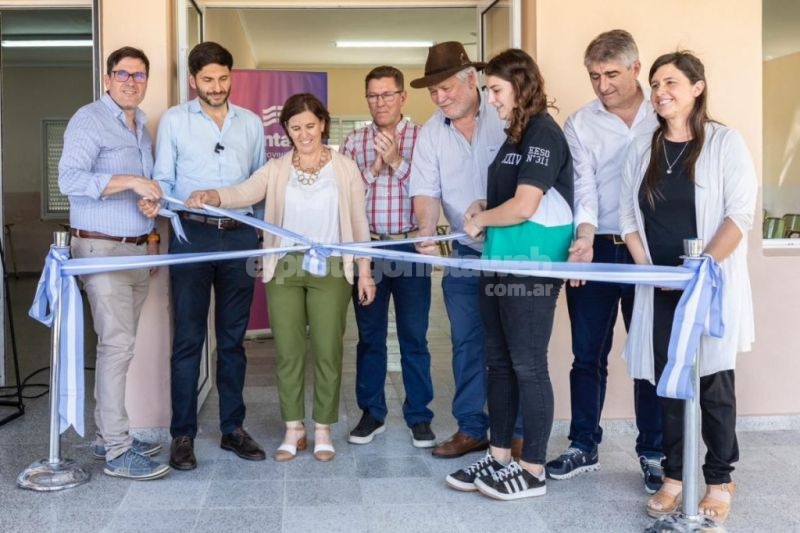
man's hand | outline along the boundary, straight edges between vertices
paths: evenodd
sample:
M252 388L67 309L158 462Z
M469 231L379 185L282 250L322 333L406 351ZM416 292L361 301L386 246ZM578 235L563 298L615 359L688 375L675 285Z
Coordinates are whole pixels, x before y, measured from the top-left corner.
M154 201L147 199L143 198L138 201L137 205L140 211L145 217L150 218L156 218L160 209L161 205L159 201Z
M431 240L432 241L426 241L418 242L414 243L416 251L421 254L426 255L435 256L439 255L439 247L436 242ZM421 235L420 233L419 237L430 236L428 235Z
M593 258L593 242L591 238L587 236L578 236L572 243L569 249L568 262L578 262L591 263ZM570 286L575 287L583 286L587 282L584 280L569 280Z
M397 169L402 162L402 158L398 151L397 143L394 136L394 132L388 133L381 131L375 136L374 142L375 150L385 164L390 165L393 169Z
M204 205L218 207L221 203L220 198L216 190L212 189L210 190L200 190L192 192L188 198L184 202L185 206L189 208L202 209Z
M131 189L142 197L150 200L157 201L161 199L162 193L159 183L154 180L142 177L133 177L133 183Z

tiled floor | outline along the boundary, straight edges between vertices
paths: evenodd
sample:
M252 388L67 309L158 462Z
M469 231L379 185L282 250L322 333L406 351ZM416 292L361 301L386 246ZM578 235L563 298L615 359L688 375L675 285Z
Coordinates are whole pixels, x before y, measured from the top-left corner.
M307 450L289 463L241 461L218 446L216 397L212 394L200 413L201 433L195 444L200 466L190 473L172 471L164 480L135 482L103 476L101 462L92 459L87 442L70 432L62 438L64 455L87 465L93 476L87 485L55 493L36 493L15 488L15 478L30 462L47 456L48 397L27 401L26 416L0 428L0 532L77 531L149 532L153 531L378 532L534 531L539 532L637 532L653 523L642 511L646 500L632 446L633 435L621 424L609 424L600 454L602 470L567 481L549 481L547 496L513 503L496 502L479 495L450 491L443 482L445 475L477 458L478 454L458 460L436 460L426 451L413 448L400 414L402 382L399 372L391 372L385 388L391 405L387 431L368 446L347 445L345 436L361 415L354 400L354 360L355 327L351 319L347 335L340 422L335 426L336 460L319 464ZM742 532L800 532L794 496L800 471L800 431L740 432L741 460L735 475L740 487L727 530ZM270 452L280 443L281 433L274 374L274 354L271 340L248 341L249 366L246 391L248 431ZM433 427L439 437L446 437L456 429L448 409L452 391L447 323L437 283L429 339L432 352L436 397L431 408L437 413ZM24 375L46 363L48 331L24 317L35 280L21 280L12 285ZM557 422L550 445L551 457L566 445L566 424ZM92 413L92 401L87 401L87 413ZM165 451L156 458L166 460Z

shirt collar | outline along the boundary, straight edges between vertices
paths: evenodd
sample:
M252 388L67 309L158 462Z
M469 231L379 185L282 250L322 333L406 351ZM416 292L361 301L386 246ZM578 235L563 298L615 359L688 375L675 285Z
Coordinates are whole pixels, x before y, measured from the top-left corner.
M101 96L100 100L112 113L117 119L127 126L124 111L113 99L107 91ZM137 129L143 127L146 122L146 115L138 106L135 111L135 120Z

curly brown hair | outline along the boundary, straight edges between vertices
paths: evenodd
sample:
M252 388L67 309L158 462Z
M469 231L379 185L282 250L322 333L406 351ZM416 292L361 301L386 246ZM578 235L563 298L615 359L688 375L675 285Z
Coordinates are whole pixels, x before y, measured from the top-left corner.
M510 83L515 95L515 106L508 121L508 125L505 131L511 143L519 143L530 118L543 111L549 106L544 86L544 80L536 63L525 51L511 48L504 51L491 58L485 68L485 75L498 77Z

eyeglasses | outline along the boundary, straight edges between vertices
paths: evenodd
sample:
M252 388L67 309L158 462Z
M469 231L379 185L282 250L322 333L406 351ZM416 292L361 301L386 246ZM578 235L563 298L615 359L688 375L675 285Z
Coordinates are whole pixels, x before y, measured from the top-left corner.
M377 104L380 97L385 103L389 104L393 103L396 99L398 95L403 91L399 90L397 91L380 93L380 94L369 93L365 95L368 103L373 104Z
M123 70L115 70L111 72L111 73L116 81L121 82L126 82L132 77L136 83L145 83L148 78L148 74L144 72L133 72L133 73Z

